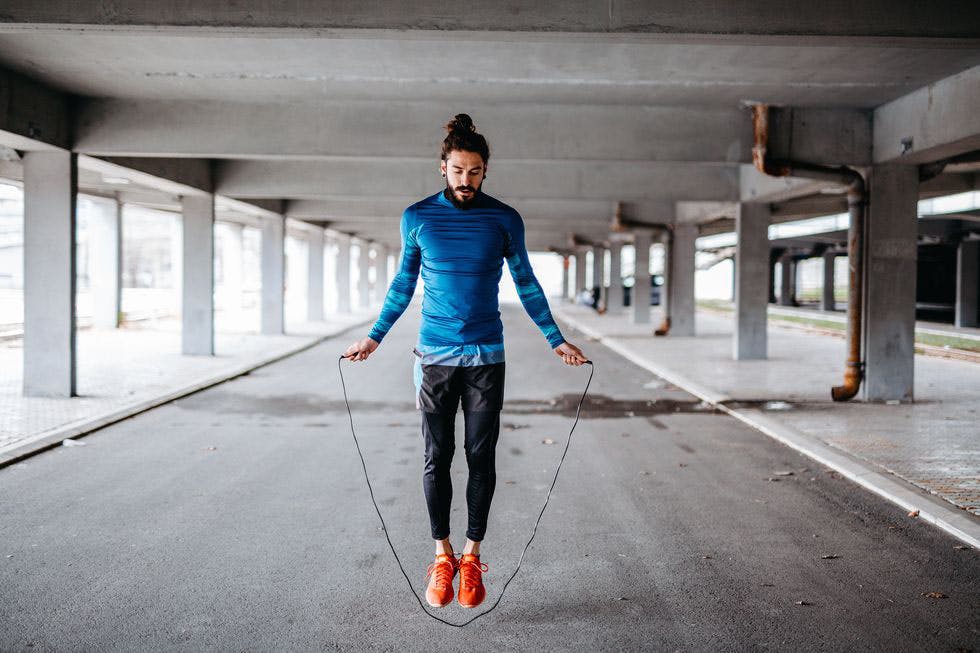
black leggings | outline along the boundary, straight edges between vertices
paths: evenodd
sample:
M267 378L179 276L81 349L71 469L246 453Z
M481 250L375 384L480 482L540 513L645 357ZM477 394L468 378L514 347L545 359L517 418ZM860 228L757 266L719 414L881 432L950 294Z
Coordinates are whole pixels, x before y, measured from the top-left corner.
M495 450L499 433L500 411L464 411L465 434L464 446L468 469L468 479L466 491L468 518L467 538L474 541L480 541L484 538L490 506L495 487ZM434 413L422 411L422 428L425 441L425 463L423 477L423 486L430 519L432 539L444 539L450 535L449 517L453 491L450 475L450 469L455 449L454 431L456 412L446 413Z

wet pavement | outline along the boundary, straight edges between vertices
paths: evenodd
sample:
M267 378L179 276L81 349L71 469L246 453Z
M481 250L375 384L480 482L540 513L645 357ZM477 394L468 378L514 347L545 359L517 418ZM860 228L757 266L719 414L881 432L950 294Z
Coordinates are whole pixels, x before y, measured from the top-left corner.
M458 632L422 616L393 560L370 501L350 434L336 359L359 331L122 422L82 439L83 446L61 447L0 470L0 650L197 650L201 649L452 650L789 650L967 650L980 648L980 555L956 540L569 330L565 334L595 361L595 376L556 489L521 571L496 612ZM498 482L483 556L490 602L513 569L547 492L589 370L563 366L518 305L504 307L507 342L506 401L497 453ZM422 447L411 379L418 307L413 304L369 362L342 363L357 432L391 537L421 592L432 549L421 486ZM457 547L465 525L465 462L460 446L453 474L457 493L451 518ZM451 604L439 616L460 622L474 614Z

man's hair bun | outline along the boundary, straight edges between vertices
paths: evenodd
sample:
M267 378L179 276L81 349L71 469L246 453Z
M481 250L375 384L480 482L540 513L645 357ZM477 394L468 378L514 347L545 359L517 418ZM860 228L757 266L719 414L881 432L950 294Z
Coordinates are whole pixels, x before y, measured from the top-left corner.
M452 151L456 150L476 152L481 155L485 164L488 160L490 155L489 148L485 137L477 132L472 119L468 114L462 113L457 115L444 126L448 132L442 144L441 159L445 162Z
M449 133L458 132L477 132L471 117L467 114L462 113L457 115L445 127Z

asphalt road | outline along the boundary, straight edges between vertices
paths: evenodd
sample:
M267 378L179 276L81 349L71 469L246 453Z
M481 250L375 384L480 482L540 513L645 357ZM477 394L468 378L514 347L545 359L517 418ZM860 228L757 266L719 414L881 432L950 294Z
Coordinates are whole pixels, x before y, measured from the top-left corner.
M702 409L696 400L567 328L565 336L595 360L595 378L554 495L520 573L497 610L463 630L448 628L421 614L392 558L369 499L350 434L337 371L337 357L359 331L229 382L155 409L85 437L85 446L61 447L0 470L0 650L280 650L288 649L489 650L980 650L980 556L946 535L731 418ZM490 604L514 566L546 493L589 369L564 367L519 307L506 307L507 399L498 451L498 485L483 551ZM421 593L431 550L421 486L422 446L411 378L418 309L412 306L369 362L344 365L357 430L391 535ZM456 546L463 544L465 462L460 445L454 472L457 490L453 516ZM438 614L459 622L475 614L453 604Z

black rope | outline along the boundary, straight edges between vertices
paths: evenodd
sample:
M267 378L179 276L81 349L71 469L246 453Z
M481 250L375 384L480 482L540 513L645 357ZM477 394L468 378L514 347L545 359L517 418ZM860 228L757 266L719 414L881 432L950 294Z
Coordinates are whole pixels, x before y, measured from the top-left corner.
M549 502L563 463L569 448L572 433L579 420L579 415L594 372L594 366L591 360L586 362L590 367L590 375L576 410L575 420L572 426L545 501L535 523L530 537L524 547L514 571L504 585L496 600L491 607L462 623L453 623L431 613L424 605L407 573L397 553L389 535L386 524L376 501L362 452L356 435L340 362L346 357L342 354L338 360L338 369L341 379L345 402L349 416L352 436L361 462L371 499L380 520L386 539L398 565L413 595L426 615L446 625L461 628L488 614L497 607L512 580L516 577L528 549L536 534L538 526Z

